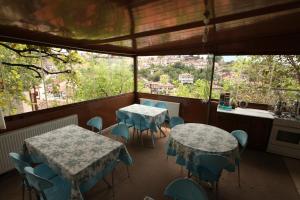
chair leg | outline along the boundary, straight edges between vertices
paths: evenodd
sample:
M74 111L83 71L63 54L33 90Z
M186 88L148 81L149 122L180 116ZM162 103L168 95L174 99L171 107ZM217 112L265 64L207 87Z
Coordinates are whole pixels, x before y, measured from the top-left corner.
M22 200L24 200L25 196L25 188L24 181L22 181Z
M112 171L112 187L113 199L115 199L115 195L114 186L114 173L115 169L113 170Z
M152 143L154 149L155 146L155 137L153 131L151 131Z
M218 180L216 183L216 200L218 199Z
M30 190L30 188L28 189L29 199L32 200L31 188Z
M128 178L130 178L129 168L127 164L126 166Z
M241 187L240 182L240 166L238 164L238 183L239 187Z

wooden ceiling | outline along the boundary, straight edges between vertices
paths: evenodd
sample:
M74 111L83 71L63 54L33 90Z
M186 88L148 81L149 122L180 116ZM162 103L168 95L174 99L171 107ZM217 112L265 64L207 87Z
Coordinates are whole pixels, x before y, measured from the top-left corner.
M87 50L122 55L157 55L210 53L221 54L300 54L300 49L300 28L300 0L294 0L184 0L95 0L78 1L58 0L32 0L28 1L12 0L1 0L0 15L0 40L5 41ZM204 26L203 19L205 10L209 10L208 41L203 43Z

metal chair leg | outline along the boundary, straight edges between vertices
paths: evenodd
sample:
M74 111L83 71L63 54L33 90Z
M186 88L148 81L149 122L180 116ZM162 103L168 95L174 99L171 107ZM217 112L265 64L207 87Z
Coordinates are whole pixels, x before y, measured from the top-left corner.
M240 166L238 164L238 183L239 187L241 187L240 182Z
M112 187L113 199L115 199L115 195L114 186L114 173L115 169L113 170L112 171Z
M216 183L216 200L218 200L218 180Z
M127 164L126 166L128 178L130 178L129 168Z
M24 181L22 181L22 200L24 200L25 196L25 188Z

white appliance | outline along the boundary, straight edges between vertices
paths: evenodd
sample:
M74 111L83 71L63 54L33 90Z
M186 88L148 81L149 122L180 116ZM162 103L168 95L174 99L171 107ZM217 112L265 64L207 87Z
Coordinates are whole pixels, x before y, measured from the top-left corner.
M278 154L294 158L300 159L300 121L295 119L296 118L275 118L273 122L273 125L271 133L269 140L267 151L269 152Z

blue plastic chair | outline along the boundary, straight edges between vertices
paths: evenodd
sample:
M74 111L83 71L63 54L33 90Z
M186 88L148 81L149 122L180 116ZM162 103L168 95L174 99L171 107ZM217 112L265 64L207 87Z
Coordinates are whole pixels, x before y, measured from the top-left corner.
M154 106L158 108L160 108L167 109L167 112L165 116L165 119L164 119L162 124L159 124L159 128L161 129L161 127L163 124L164 123L169 123L170 119L168 112L168 111L167 105L163 102L157 102Z
M192 180L190 179L184 178L180 178L171 182L166 188L164 192L164 195L173 199L180 200L208 200L208 198L204 189L198 184Z
M194 166L194 171L193 169L192 175L196 175L200 179L204 181L209 182L213 185L215 184L216 192L217 195L218 191L218 182L222 173L223 169L228 165L228 161L225 157L218 155L213 155L207 154L209 155L204 154L206 155L200 155L195 158L196 166Z
M12 152L8 154L10 158L14 164L15 167L19 173L22 178L22 199L26 198L25 197L25 188L29 193L29 195L31 195L30 191L31 189L25 176L25 173L24 168L26 167L30 167L31 160L30 156L26 156L18 153ZM50 179L58 175L50 169L46 164L39 164L33 169L35 173L47 179Z
M33 168L31 167L25 167L24 169L26 177L30 186L33 188L36 193L37 197L37 199L46 200L66 200L70 199L70 194L71 188L70 183L66 181L59 176L57 176L54 178L50 180L48 180L36 174Z
M88 120L87 125L91 127L92 127L92 131L95 131L95 128L98 130L97 133L101 134L102 127L103 125L103 121L101 117L97 116L95 117L94 117Z
M179 116L177 117L171 117L170 122L170 127L171 129L177 125L182 124L184 124L184 120L180 117Z
M143 145L143 141L142 134L145 130L146 131L148 132L150 128L150 124L147 121L144 116L139 114L134 113L133 112L131 117L134 125L135 130L137 131L138 135L139 136L142 143ZM154 136L152 131L151 130L152 134L152 143L154 147Z
M248 141L248 136L247 132L246 132L242 130L235 130L230 133L237 139L237 140L239 144L239 157L235 159L235 165L237 166L238 170L238 183L240 187L240 157L246 148ZM235 167L234 166L230 166L226 168L229 171L233 172L235 171Z
M122 123L127 124L125 125L129 128L133 126L133 123L129 116L124 112L120 111L116 111L117 122L118 124Z
M80 190L82 193L86 193L87 192L95 186L100 180L104 180L104 181L109 187L113 187L114 181L113 182L114 174L112 172L118 163L118 161L114 160L115 161L111 161L102 171L98 172L95 176L91 178L87 181L80 184ZM112 185L110 185L104 178L110 173L112 173L112 181Z
M144 100L142 103L142 105L150 106L154 106L154 102L153 102L150 100Z
M120 124L116 125L115 127L113 127L112 131L112 135L119 137L121 137L125 142L126 144L130 138L128 127L124 124Z

